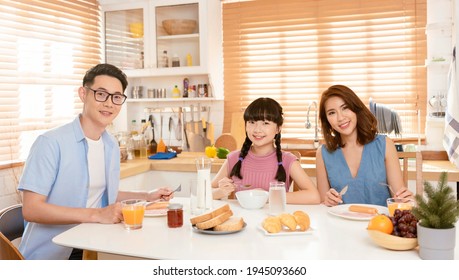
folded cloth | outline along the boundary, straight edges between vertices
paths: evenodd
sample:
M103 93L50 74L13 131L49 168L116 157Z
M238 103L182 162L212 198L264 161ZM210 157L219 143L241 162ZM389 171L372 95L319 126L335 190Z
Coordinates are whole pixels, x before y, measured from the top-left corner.
M159 152L155 154L148 157L150 159L169 159L173 158L177 156L177 153L173 152Z
M456 79L458 78L456 68L455 49L453 52L453 59L451 63L449 74L449 88L447 94L447 104L445 118L445 132L443 141L443 145L448 154L449 160L459 168L459 113L457 109L459 106L459 94L458 89L456 83Z

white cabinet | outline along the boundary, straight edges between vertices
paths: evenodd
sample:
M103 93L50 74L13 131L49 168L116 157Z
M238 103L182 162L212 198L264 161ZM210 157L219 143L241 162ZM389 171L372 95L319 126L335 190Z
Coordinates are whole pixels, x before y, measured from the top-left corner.
M100 0L104 20L105 42L105 61L121 68L128 75L129 86L126 92L128 99L114 123L114 130L119 131L126 131L128 125L132 119L140 120L148 117L149 109L184 106L195 103L211 103L214 98L184 98L172 99L172 90L176 84L183 95L183 80L188 77L190 85L194 85L197 89L199 84L207 84L209 95L213 94L207 67L208 56L207 25L207 0L165 0L131 1L127 2L120 0ZM169 34L163 26L163 21L170 20L191 20L196 23L195 27L184 34ZM148 98L148 89L153 90L165 89L165 98ZM134 100L132 95L133 87L142 86L142 98ZM169 67L160 67L162 51L167 51L169 62ZM172 67L171 58L176 55L179 59L180 67ZM191 66L186 60L191 57ZM143 34L135 29L143 30Z
M156 0L144 1L130 1L126 3L120 1L100 0L103 13L105 42L105 61L119 67L125 71L129 78L177 76L202 75L207 75L207 4L205 0L174 0L160 1ZM186 31L179 27L185 34L168 34L163 25L164 20L192 20L196 24L194 29ZM159 62L163 51L167 51L169 58L169 66L172 66L172 57L176 54L180 62L180 67L173 67L161 68ZM191 57L192 65L187 65L187 57Z
M145 63L145 57L151 54L146 53L145 46L151 45L151 36L147 36L150 32L150 26L146 24L149 14L148 12L149 8L147 1L134 1L127 3L123 3L119 2L104 6L102 3L103 16L104 38L104 48L105 62L115 65L126 71L138 69L144 69Z

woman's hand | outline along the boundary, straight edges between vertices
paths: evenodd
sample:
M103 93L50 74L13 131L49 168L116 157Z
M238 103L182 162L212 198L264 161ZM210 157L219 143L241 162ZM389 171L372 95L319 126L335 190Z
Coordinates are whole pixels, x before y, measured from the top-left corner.
M394 194L394 198L404 198L413 199L414 197L412 192L406 188L401 188Z
M335 206L339 204L343 203L342 198L342 197L335 189L331 188L327 192L325 196L325 199L323 203L327 206Z

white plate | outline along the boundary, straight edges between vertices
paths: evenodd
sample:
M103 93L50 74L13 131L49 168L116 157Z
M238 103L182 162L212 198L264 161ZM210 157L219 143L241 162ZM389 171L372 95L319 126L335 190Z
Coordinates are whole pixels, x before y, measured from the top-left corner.
M343 205L338 205L330 208L327 212L333 215L347 219L356 220L368 221L369 220L375 216L375 214L370 214L354 212L349 211L349 207L352 205L357 205L376 208L377 209L379 214L388 214L388 210L387 207L382 206L378 205L364 204L341 204Z
M262 225L259 225L258 227L265 235L270 236L282 236L301 235L308 235L313 233L314 232L314 228L310 227L309 229L305 231L301 231L297 230L295 231L291 231L284 227L284 228L285 229L278 233L270 233L264 229Z
M166 216L167 214L167 208L163 209L157 209L145 210L144 216L147 217L153 217Z
M206 234L215 235L219 235L230 234L235 233L241 231L246 228L247 223L246 225L245 221L243 226L240 230L228 231L215 231L211 229L205 229L207 230L199 229L194 225L192 227L195 232Z

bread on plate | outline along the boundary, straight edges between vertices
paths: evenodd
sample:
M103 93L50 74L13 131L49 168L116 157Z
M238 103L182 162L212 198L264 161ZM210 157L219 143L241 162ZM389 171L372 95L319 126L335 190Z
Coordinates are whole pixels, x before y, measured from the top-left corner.
M242 217L231 216L229 219L222 223L218 225L213 228L214 231L235 231L240 230L242 229L244 225L244 221Z
M191 218L190 221L192 225L196 225L197 223L201 223L207 221L220 215L230 210L230 208L228 204L225 204L213 210L209 211L205 213Z
M196 224L196 227L199 229L203 229L203 230L212 228L221 224L228 220L233 214L234 213L230 210L227 211L215 217L210 219Z

